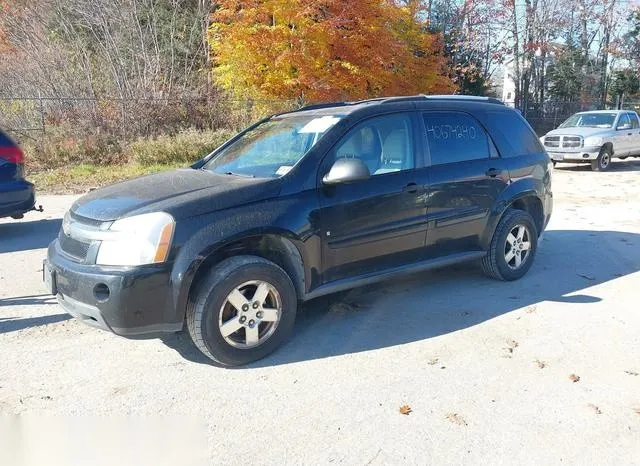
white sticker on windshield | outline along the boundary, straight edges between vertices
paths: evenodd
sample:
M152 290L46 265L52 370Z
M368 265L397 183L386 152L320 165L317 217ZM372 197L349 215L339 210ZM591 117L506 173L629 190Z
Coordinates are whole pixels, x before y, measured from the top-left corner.
M304 127L299 130L299 133L323 133L340 121L340 117L330 116L325 116L318 118L316 118L307 123Z
M280 166L276 172L276 175L282 176L288 173L293 167L294 166Z

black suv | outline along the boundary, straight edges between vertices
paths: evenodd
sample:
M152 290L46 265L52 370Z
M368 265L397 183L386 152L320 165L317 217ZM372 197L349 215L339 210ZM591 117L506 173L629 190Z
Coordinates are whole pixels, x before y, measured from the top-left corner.
M453 96L415 96L315 105L266 118L241 133L190 168L139 178L94 191L75 202L65 217L59 236L49 247L44 269L45 282L64 310L91 325L125 336L181 331L185 322L193 341L204 354L221 365L241 365L268 355L286 339L294 326L298 302L407 273L413 273L479 258L487 275L501 281L521 278L532 265L539 237L552 211L551 162L533 131L520 114L494 99Z

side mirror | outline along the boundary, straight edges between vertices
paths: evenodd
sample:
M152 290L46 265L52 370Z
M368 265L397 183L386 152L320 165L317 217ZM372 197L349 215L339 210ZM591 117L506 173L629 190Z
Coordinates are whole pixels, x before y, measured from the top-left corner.
M366 164L359 159L353 158L341 158L335 161L328 173L324 176L322 181L326 185L332 185L363 180L370 178L370 173Z
M618 126L617 129L618 130L628 130L632 129L632 125L629 123L625 123L623 124Z

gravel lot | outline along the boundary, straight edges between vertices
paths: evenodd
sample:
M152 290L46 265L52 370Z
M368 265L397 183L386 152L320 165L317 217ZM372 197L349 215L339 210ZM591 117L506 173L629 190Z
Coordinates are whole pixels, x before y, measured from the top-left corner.
M69 415L98 420L131 414L167 426L172 438L191 429L204 440L180 443L184 450L201 448L205 459L220 464L257 462L267 464L501 463L640 464L640 162L616 162L609 173L593 173L585 167L567 166L554 170L555 211L532 270L519 282L503 283L484 278L477 267L457 267L357 290L329 301L314 303L300 316L293 339L272 356L247 368L228 370L213 367L192 347L187 334L172 335L162 340L129 341L83 325L65 315L41 285L41 263L47 244L56 236L62 216L75 197L41 196L45 214L31 213L22 222L0 219L0 414L30 414L37 419L69 419ZM176 451L176 445L157 437L154 449ZM34 437L23 439L23 451L38 443ZM404 404L413 410L406 416L398 411ZM21 447L9 445L14 453Z

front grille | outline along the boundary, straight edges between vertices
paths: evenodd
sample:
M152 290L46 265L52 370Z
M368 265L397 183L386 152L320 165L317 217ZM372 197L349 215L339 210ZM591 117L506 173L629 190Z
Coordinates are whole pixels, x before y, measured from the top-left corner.
M544 138L544 145L547 147L557 148L560 147L560 137L558 136L549 136Z
M63 230L61 230L58 237L61 250L68 255L80 261L84 261L86 259L90 245L90 243L81 242L66 235Z
M563 139L563 147L568 148L577 148L581 147L582 143L582 141L581 137L577 136L564 136Z
M582 138L579 136L548 136L544 138L544 143L545 147L554 148L560 148L573 149L582 147Z

